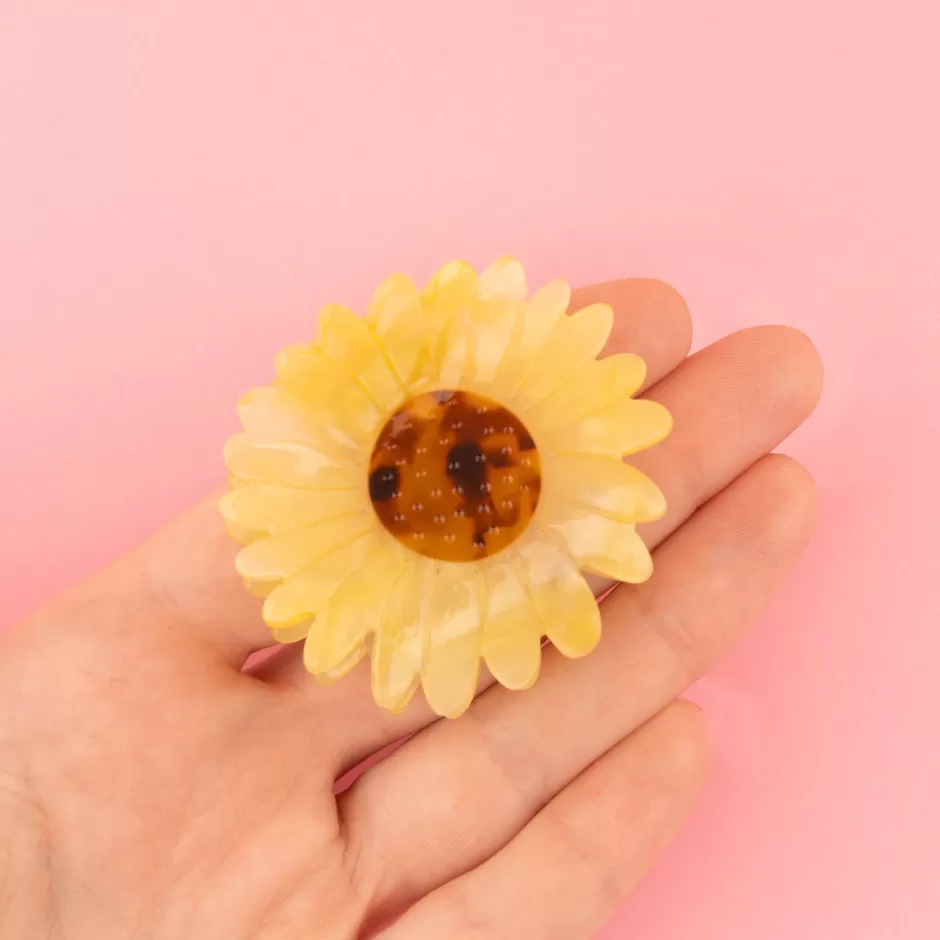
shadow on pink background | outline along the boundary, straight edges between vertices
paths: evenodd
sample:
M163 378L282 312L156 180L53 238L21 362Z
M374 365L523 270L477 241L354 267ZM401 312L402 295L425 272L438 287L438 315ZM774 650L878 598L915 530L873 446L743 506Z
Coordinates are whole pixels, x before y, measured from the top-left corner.
M790 322L812 335L827 362L827 390L819 413L785 448L813 470L822 493L820 537L788 586L737 652L695 690L717 737L717 772L695 816L660 866L605 931L604 938L760 940L922 940L940 935L937 851L940 844L940 711L935 690L940 650L940 324L940 69L940 5L924 2L540 2L160 2L12 0L0 10L0 391L5 402L0 463L2 620L5 625L136 542L221 481L221 442L234 427L233 404L240 390L268 379L276 349L309 336L316 306L330 299L361 306L376 281L394 269L422 278L453 255L481 264L506 251L526 262L533 283L561 275L578 284L625 275L661 276L681 289L696 316L699 346L734 328L765 322Z

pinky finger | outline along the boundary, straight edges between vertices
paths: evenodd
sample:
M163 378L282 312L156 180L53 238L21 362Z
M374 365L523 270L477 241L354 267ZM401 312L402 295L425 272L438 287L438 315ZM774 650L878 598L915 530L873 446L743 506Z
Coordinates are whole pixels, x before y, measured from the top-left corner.
M608 752L555 797L506 847L477 868L429 894L379 936L378 940L438 940L442 937L479 940L520 936L537 940L589 940L636 885L674 835L694 803L709 771L710 751L704 718L695 705L681 701L674 703Z

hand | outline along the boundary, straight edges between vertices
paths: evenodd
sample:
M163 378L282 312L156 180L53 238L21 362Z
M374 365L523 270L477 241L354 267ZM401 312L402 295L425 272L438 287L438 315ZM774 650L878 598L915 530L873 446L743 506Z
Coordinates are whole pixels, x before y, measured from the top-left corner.
M0 936L8 940L334 940L379 936L384 940L573 940L590 937L633 887L692 806L708 769L709 748L701 712L676 698L740 636L801 554L813 531L816 509L813 482L792 459L766 455L810 414L821 390L821 367L811 344L795 330L767 327L735 334L687 360L691 325L682 299L657 281L625 281L583 289L574 306L604 299L619 312L612 347L646 357L652 387L647 394L667 405L676 420L671 438L634 461L661 485L671 503L668 516L642 533L656 552L657 573L642 588L618 587L603 601L604 638L594 655L568 662L547 648L540 681L524 694L483 687L469 711L457 721L436 721L420 700L395 717L372 705L365 664L334 686L322 687L304 672L298 649L289 646L253 670L242 670L247 656L270 643L256 602L245 594L232 566L237 547L224 535L213 499L196 508L148 543L2 638L0 655ZM334 797L334 781L369 755L409 734L412 738Z

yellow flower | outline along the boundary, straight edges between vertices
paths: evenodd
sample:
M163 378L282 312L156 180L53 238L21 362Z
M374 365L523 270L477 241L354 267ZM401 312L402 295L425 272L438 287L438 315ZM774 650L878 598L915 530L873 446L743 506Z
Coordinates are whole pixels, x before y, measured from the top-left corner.
M544 635L567 657L585 656L597 645L601 630L599 610L582 570L633 583L648 579L653 564L635 526L665 513L664 497L652 481L621 459L664 439L672 425L668 412L656 403L632 398L645 378L644 362L632 353L597 359L611 331L613 312L600 303L568 315L569 287L554 280L526 299L526 279L519 261L501 257L479 276L462 260L446 264L420 292L408 278L396 274L378 286L365 319L337 304L320 311L316 341L280 352L275 384L248 392L238 404L244 432L227 441L225 455L232 487L220 503L230 533L245 544L236 565L250 592L266 598L262 615L280 643L304 639L305 666L322 681L334 681L369 653L375 702L393 712L404 708L420 683L434 712L452 718L462 713L473 699L481 658L498 681L513 690L530 687L538 676Z

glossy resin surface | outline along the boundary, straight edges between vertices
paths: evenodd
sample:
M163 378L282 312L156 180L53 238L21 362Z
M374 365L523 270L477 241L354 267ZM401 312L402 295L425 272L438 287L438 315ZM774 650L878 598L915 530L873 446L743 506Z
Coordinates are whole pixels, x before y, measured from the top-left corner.
M471 561L493 555L515 541L527 527L538 503L541 485L541 467L535 443L522 421L503 406L485 397L465 391L445 390L426 393L410 400L386 423L377 441L370 460L369 497L381 522L402 544L427 557L449 561Z

